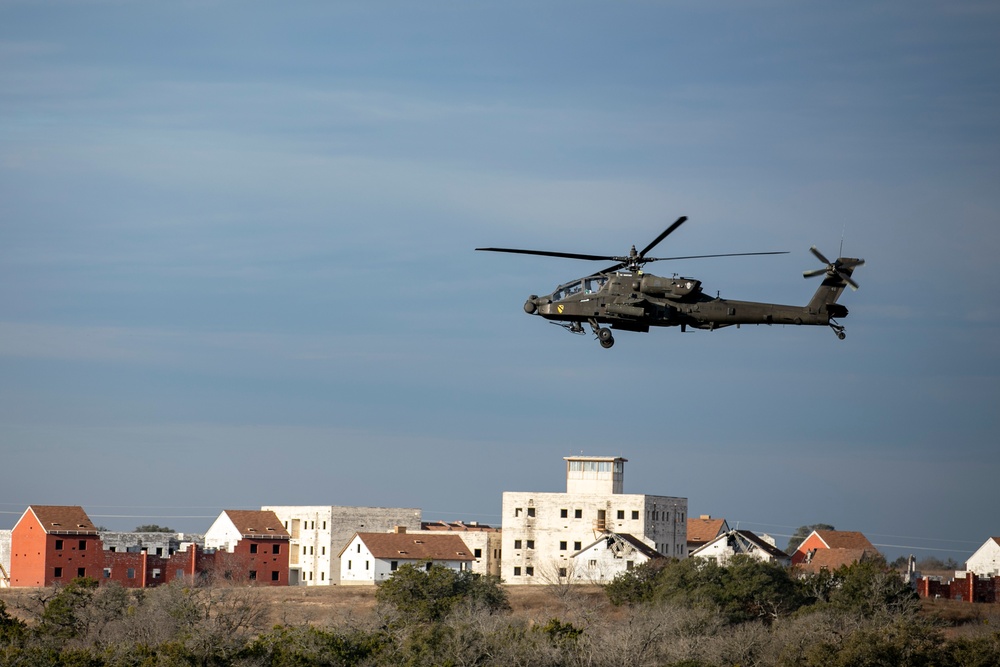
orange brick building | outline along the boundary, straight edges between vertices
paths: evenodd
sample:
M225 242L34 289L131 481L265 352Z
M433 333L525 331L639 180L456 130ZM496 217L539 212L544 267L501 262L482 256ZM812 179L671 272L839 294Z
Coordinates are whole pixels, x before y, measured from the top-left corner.
M104 565L104 554L98 531L82 508L77 506L29 506L12 530L10 583L12 587L23 586L48 586L58 582L68 582L74 578L85 576L100 578Z
M68 582L77 577L90 577L102 584L112 582L131 588L151 587L177 580L224 580L280 586L288 586L289 536L273 512L227 511L212 525L223 525L230 540L220 548L201 548L195 545L167 556L150 555L146 550L115 552L104 550L99 532L80 506L33 506L28 507L12 531L10 585L14 587L41 587Z

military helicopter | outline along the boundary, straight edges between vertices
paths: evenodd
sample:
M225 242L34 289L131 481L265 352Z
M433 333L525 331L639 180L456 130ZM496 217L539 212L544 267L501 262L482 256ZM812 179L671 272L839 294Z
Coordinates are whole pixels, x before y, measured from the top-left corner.
M814 245L809 251L826 266L803 272L804 278L824 276L823 282L805 307L714 298L704 294L699 280L675 276L668 278L645 273L641 270L645 264L658 261L756 255L788 254L784 252L733 253L674 257L648 257L648 253L688 219L683 215L639 252L633 245L627 256L612 256L492 247L474 250L587 260L617 262L605 269L562 285L546 296L531 295L523 306L526 313L540 316L576 334L585 334L584 323L588 324L604 349L610 348L616 343L611 329L647 333L651 327L679 326L682 332L689 328L711 330L742 324L828 325L842 341L846 336L845 327L835 321L848 315L848 309L836 302L847 285L856 290L859 286L852 278L853 271L864 263L864 259L841 257L831 262Z

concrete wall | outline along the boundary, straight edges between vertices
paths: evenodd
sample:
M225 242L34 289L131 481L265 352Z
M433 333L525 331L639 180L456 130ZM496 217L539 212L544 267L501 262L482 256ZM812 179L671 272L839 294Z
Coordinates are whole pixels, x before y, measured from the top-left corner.
M227 514L224 511L213 523L205 534L205 547L208 549L217 549L232 552L238 543L243 537L241 530L237 528Z
M102 531L100 535L103 547L106 551L117 552L135 552L146 550L151 555L166 557L184 549L187 543L194 543L204 545L204 535L188 535L181 533L118 532Z
M10 560L11 554L12 530L0 530L0 565L3 568L0 572L0 588L4 588L9 586L9 582L8 577L10 573Z
M273 511L291 535L289 570L289 585L329 585L339 583L341 564L338 555L357 532L390 532L395 526L405 526L408 532L421 530L421 510L414 508L395 508L332 506L264 506L260 509Z
M475 559L468 567L474 573L483 575L500 576L501 569L502 534L499 528L481 528L473 524L463 524L459 527L445 528L433 528L417 531L406 531L410 533L437 534L448 533L457 533L470 550Z
M1000 547L992 537L987 542L976 551L969 559L966 564L966 570L974 572L981 576L993 577L1000 574Z

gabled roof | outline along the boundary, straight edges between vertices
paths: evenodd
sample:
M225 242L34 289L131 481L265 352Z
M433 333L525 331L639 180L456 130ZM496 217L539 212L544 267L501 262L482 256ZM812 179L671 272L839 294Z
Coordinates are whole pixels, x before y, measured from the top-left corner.
M449 561L471 561L476 560L462 538L454 534L435 534L431 535L403 533L356 533L356 537L360 538L373 557L386 560L426 560ZM340 553L341 558L354 539L353 537Z
M877 549L870 542L862 533L854 531L816 530L814 532L829 549L862 549L877 553Z
M736 530L732 532L737 534L744 539L754 544L759 549L763 551L773 558L786 561L791 560L788 554L767 542L762 538L751 531L745 530Z
M627 544L643 555L650 559L665 558L665 556L633 535L625 533L606 533L596 540L573 554L572 558L587 551L596 545L602 543L606 543L610 541Z
M709 542L727 530L726 520L722 518L713 519L709 517L689 518L687 520L687 542L690 544L699 544Z
M275 513L269 510L224 510L223 512L229 519L244 538L258 538L289 539L289 534Z
M693 551L691 556L697 556L708 550L719 541L726 540L732 548L734 554L743 554L756 550L760 550L779 562L786 563L790 562L790 556L767 542L751 531L745 530L731 530L711 540Z
M47 534L64 534L97 535L98 530L81 506L58 506L32 505L25 511L33 513L41 526Z

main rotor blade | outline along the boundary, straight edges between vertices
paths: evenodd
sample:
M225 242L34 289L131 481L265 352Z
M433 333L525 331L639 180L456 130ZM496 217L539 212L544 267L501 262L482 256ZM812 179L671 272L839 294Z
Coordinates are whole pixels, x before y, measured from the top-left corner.
M586 254L531 250L507 248L499 248L490 247L486 248L476 248L475 251L485 251L542 256L587 260L614 260L619 259L615 256L595 255Z
M643 258L644 262L664 261L681 260L703 258L723 257L742 256L772 255L781 254L788 254L788 251L771 251L767 252L734 253L718 254L714 254L690 256L667 257L661 258Z
M638 254L639 257L644 257L646 253L653 249L658 244L687 220L687 216L681 216L654 240L649 244L640 252Z

